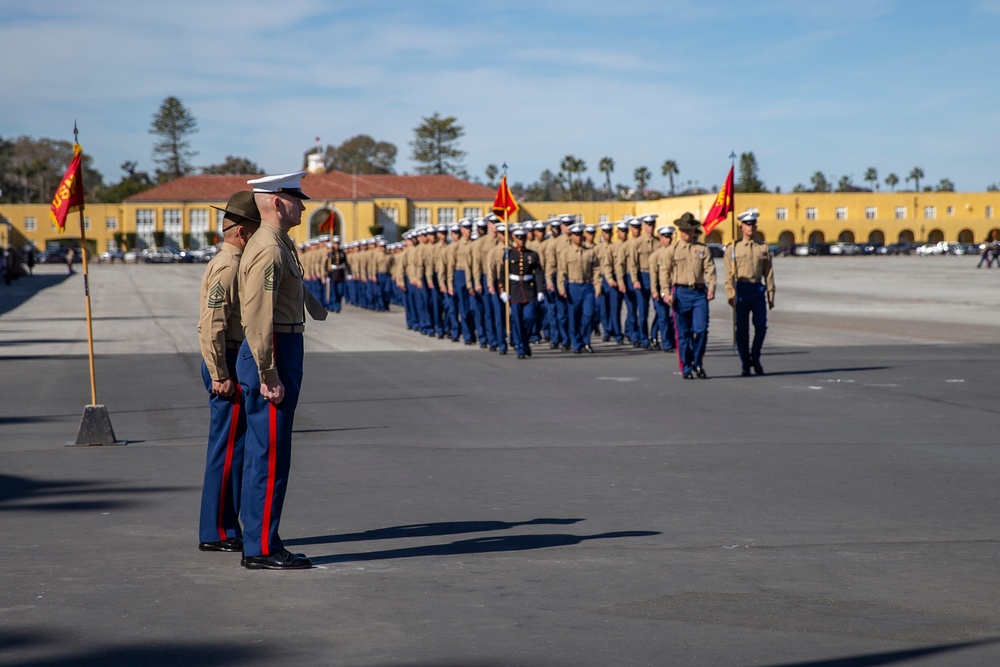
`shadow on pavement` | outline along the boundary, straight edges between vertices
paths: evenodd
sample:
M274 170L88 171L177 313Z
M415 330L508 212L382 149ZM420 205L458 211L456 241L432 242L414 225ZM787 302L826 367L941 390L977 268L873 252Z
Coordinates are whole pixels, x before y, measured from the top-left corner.
M24 276L9 285L0 285L0 316L19 307L38 293L46 289L60 284L70 277L67 273L60 275L44 275Z
M377 529L355 533L350 533L282 540L286 546L293 545L324 544L344 542L410 538L415 537L428 537L505 530L520 526L537 525L570 525L584 520L573 518L540 518L521 522L485 521L443 522L408 525Z
M145 494L188 490L199 487L119 487L96 481L76 480L45 481L0 474L0 512L9 511L49 511L58 512L123 508L135 506L137 501L123 498L124 494ZM97 498L93 496L106 494L117 496L113 498Z
M0 649L10 661L3 663L8 667L127 667L138 665L145 667L172 667L176 665L242 665L269 664L279 657L275 650L256 644L252 646L234 643L207 643L201 644L158 642L154 645L134 646L122 646L92 645L75 649L67 644L74 640L59 636L49 632L17 630L5 632L0 639ZM44 650L46 654L59 653L63 655L40 657L35 656L18 658L15 652L36 649Z
M921 648L855 656L816 661L774 664L766 667L874 667L910 661L937 654L968 649L993 644L1000 642L1000 637L981 640L940 645Z
M555 534L485 537L459 541L441 545L433 545L360 553L310 557L314 564L326 564L435 556L462 555L509 552L551 548L576 545L587 540L602 539L614 539L660 535L660 531L621 531L586 536Z

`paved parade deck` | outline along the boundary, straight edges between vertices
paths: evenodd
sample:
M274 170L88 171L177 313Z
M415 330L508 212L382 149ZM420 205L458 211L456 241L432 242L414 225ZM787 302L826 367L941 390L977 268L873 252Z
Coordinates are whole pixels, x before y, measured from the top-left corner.
M763 360L767 377L740 378L723 296L713 302L707 380L683 381L674 356L597 343L594 356L541 351L524 361L406 332L401 315L353 310L307 326L305 382L296 420L291 478L280 532L289 547L313 557L316 568L299 572L246 571L235 555L197 551L197 523L208 414L195 333L200 265L91 266L98 392L125 447L68 448L90 396L81 277L50 265L0 291L0 351L4 400L0 415L0 665L383 665L492 667L496 665L983 666L1000 664L998 357L1000 350L1000 270L976 270L974 257L791 257L776 259L777 300Z

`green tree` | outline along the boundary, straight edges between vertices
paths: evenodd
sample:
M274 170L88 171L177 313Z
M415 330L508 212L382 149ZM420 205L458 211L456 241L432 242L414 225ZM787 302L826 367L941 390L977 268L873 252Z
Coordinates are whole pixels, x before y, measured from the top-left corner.
M324 159L325 167L329 170L337 170L348 173L369 174L389 174L394 173L394 165L397 154L397 147L390 142L378 141L366 134L361 134L348 139L338 146L327 146ZM314 153L314 149L309 149L306 154Z
M635 169L633 173L633 177L636 183L637 193L639 199L645 199L645 193L647 185L651 177L651 172L646 166L640 166Z
M672 197L675 193L674 180L674 176L679 174L679 169L675 160L666 160L661 167L661 174L668 177L670 186L670 194Z
M765 184L759 177L759 170L756 158L753 152L747 152L741 154L739 158L738 176L735 188L738 192L749 193L766 192Z
M499 174L499 169L496 165L491 163L486 166L485 171L485 176L486 174L488 184L492 187L496 184L496 178Z
M920 179L924 178L925 175L923 170L919 167L914 167L911 171L907 178L907 182L911 180L915 182L914 191L920 191Z
M458 141L465 133L464 129L457 121L455 117L442 118L436 111L432 116L423 118L421 124L414 128L415 138L410 144L413 148L411 158L420 165L415 170L421 174L457 174L464 170L462 163L466 153L458 148Z
M27 136L20 136L13 140L0 140L0 188L3 192L0 202L13 203L51 203L57 186L74 156L72 142L45 138L37 139ZM82 155L83 186L86 200L95 201L103 187L103 177L93 166L93 158L85 150Z
M162 183L191 173L195 170L190 160L199 153L190 149L189 137L198 131L196 119L177 97L171 96L164 100L153 118L149 133L161 138L153 145L152 156L154 162L163 168L157 170L157 180Z
M614 161L611 157L605 156L599 162L599 171L605 175L606 179L607 193L608 199L614 199L614 190L612 189L611 176L615 166Z
M150 188L154 185L148 174L144 172L137 171L137 163L133 161L127 161L121 164L121 168L125 173L120 181L103 189L99 196L99 200L106 203L122 202L127 198Z
M891 192L894 192L895 187L899 182L898 176L894 173L890 173L885 177L885 182L890 188Z
M877 169L873 167L869 167L866 171L864 176L864 180L870 184L870 189L874 191L878 189L878 174Z
M822 172L818 171L813 174L810 180L813 187L813 192L830 192L830 185L825 176Z
M586 169L585 161L572 155L568 155L563 158L560 167L566 181L568 193L571 200L578 201L582 199L582 176Z
M211 175L255 175L264 173L264 170L259 167L256 163L247 158L228 155L223 163L202 168L202 174Z
M850 175L844 175L839 179L837 187L837 192L848 192L853 191L856 189L853 184L852 179Z
M954 192L955 188L954 184L950 179L946 178L942 178L939 183L934 190L941 192Z

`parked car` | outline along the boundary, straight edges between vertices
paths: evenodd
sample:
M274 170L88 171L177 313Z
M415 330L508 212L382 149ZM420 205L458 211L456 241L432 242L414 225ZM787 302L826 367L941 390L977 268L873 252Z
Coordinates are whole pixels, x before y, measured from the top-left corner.
M131 250L124 253L124 258L125 263L136 263L140 261L141 255L140 251L135 250Z
M142 251L141 256L143 262L150 263L173 263L177 261L177 255L171 252L169 248L164 247L162 248L149 248Z
M125 253L123 251L115 249L116 250L109 250L102 253L99 257L99 262L108 262L113 263L116 261L120 261L124 262Z
M710 251L713 258L718 258L723 257L724 253L724 245L717 243L709 243L705 245L707 245Z

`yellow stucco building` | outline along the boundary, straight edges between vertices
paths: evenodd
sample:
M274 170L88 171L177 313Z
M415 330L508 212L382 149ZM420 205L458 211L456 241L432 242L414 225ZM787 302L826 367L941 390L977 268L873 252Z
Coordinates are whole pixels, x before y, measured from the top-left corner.
M973 243L984 240L991 231L999 229L1000 193L927 192L785 193L735 194L736 212L755 207L760 213L757 229L768 243L783 245L835 241L889 243L900 241ZM292 231L293 240L301 242L325 232L340 235L346 243L381 233L393 241L405 230L427 225L450 224L464 217L475 218L489 213L495 189L448 176L351 175L338 171L308 175L302 185L309 195L302 225ZM153 188L116 204L87 204L84 215L88 244L92 250L144 248L159 244L182 248L205 247L221 229L221 213L211 206L223 206L231 193L246 188L247 176L187 176ZM688 210L701 220L714 201L713 194L642 201L558 202L522 202L517 219L545 219L553 215L575 214L588 225L656 212L660 223L669 223ZM79 215L71 214L65 235L58 234L48 215L48 204L0 204L0 220L9 221L11 242L31 242L41 250L50 245L79 245ZM720 224L707 241L725 243L733 237L730 221ZM323 226L329 219L334 225L331 233Z

